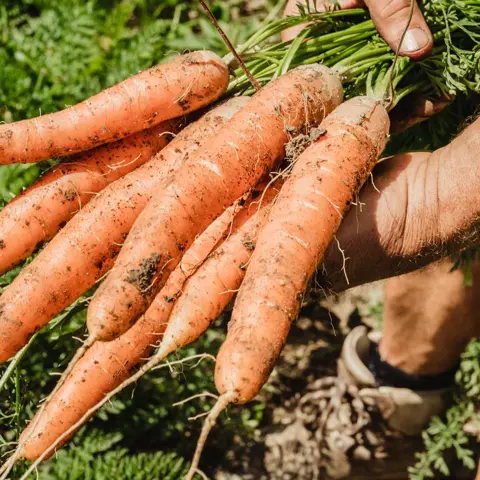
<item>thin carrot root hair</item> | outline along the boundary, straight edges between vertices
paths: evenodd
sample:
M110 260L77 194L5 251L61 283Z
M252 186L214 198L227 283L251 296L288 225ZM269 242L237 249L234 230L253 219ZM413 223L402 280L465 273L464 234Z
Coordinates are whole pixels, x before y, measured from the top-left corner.
M77 351L67 366L67 367L60 377L54 388L42 403L31 426L29 434L20 440L13 454L10 458L0 469L0 473L1 475L0 480L6 480L8 475L15 464L21 456L23 448L35 431L36 426L40 420L43 413L46 407L56 393L63 385L77 363L84 355L94 342L87 338L82 346Z
M193 480L195 474L199 472L198 468L202 453L204 449L210 432L215 425L218 417L227 407L231 403L235 403L236 396L234 392L226 392L219 397L214 406L206 418L200 434L190 468L185 477L185 480Z
M15 449L13 455L4 463L0 469L0 474L2 474L1 478L2 480L6 478L6 475L8 475L18 459L19 459L19 456L15 456L18 450L16 449Z
M180 406L185 404L197 398L201 398L210 397L216 399L220 398L219 397L219 396L210 392L202 392L204 393L197 394L175 403L171 406Z
M111 400L112 397L128 386L134 383L150 370L161 362L163 359L155 354L149 361L145 364L133 375L116 388L110 392L99 402L85 413L80 420L79 420L61 435L37 458L19 480L26 480L31 473L37 468L39 464L55 450L57 446L61 444L72 435L80 428L104 405ZM215 362L215 357L209 354L196 354L182 359L166 363L156 368L164 368L179 364L183 364L191 360L198 360L194 367L206 359L213 359ZM14 461L11 466L15 463Z

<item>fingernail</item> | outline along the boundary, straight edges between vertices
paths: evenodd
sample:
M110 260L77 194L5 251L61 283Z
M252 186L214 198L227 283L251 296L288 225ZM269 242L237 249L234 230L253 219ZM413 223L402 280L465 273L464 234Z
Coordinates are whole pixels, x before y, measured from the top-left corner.
M429 38L425 31L420 28L416 27L407 31L407 32L402 43L401 50L403 52L414 52L422 49L429 43Z

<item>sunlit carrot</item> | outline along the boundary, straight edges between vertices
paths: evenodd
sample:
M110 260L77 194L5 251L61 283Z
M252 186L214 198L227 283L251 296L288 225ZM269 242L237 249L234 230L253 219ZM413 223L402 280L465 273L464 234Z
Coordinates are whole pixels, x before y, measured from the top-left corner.
M198 51L175 57L172 61L157 66L133 76L114 86L76 105L55 113L13 123L0 125L0 165L15 163L30 163L53 157L62 156L86 150L102 144L114 141L155 125L165 120L175 118L214 102L228 87L229 73L225 64L217 55L208 51Z
M148 307L162 287L169 275L197 234L204 230L223 210L253 187L285 154L285 145L293 132L301 133L308 125L315 126L341 102L343 91L339 77L327 68L319 65L310 65L295 69L273 81L258 92L222 129L210 142L188 159L166 188L156 195L135 222L111 273L96 292L88 308L87 323L91 339L111 340L125 332Z
M226 339L218 354L215 371L215 383L221 395L205 421L190 470L186 478L191 480L195 474L208 434L221 411L230 403L243 404L253 399L268 379L284 345L292 322L297 317L308 283L340 225L344 215L384 149L389 130L389 118L386 110L379 101L366 97L356 97L340 105L321 125L322 135L296 159L291 174L285 183L270 213L269 219L259 236L256 247L235 303Z

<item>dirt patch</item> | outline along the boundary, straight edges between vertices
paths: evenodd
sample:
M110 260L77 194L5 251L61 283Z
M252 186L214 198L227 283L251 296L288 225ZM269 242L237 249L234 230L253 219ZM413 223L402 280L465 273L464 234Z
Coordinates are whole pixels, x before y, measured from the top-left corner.
M315 142L321 137L326 134L326 130L319 127L315 127L310 130L308 134L299 134L297 135L285 145L286 156L286 160L290 162L294 162L311 144Z
M176 103L181 107L183 111L188 111L190 108L190 101L186 98L179 98Z
M253 251L255 248L255 244L253 240L247 235L243 238L242 243L248 251L249 250Z
M161 259L161 254L155 253L143 260L138 269L131 269L127 274L126 281L134 286L143 294L148 291Z
M65 195L66 200L71 201L75 200L77 194L76 190L72 188L64 192L64 197Z
M351 463L353 459L368 461L374 458L384 458L385 433L382 429L383 423L374 402L367 403L360 396L357 388L346 384L335 377L324 377L308 385L305 392L293 402L293 407L286 411L278 418L276 431L268 434L265 440L266 449L265 458L265 467L271 479L308 479L315 480L326 477L333 479L348 478L351 473Z

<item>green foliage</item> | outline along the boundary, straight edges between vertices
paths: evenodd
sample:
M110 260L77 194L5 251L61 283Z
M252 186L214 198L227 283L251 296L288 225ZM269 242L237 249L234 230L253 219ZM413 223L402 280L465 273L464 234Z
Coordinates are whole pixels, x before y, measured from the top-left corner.
M40 173L40 167L38 164L30 165L25 165L18 164L6 167L0 167L0 208L15 196L22 191L22 189L36 179Z
M438 0L428 0L421 3L434 37L433 53L426 59L413 63L407 57L398 57L380 37L366 9L315 11L316 2L309 2L307 7L300 8L300 15L270 22L251 37L241 48L247 60L247 64L262 84L298 65L313 63L321 63L337 71L345 84L345 97L367 94L381 99L391 109L404 97L414 92L420 92L426 96L452 98L462 93L473 92L480 93L480 76L478 66L480 59L480 2L459 0L452 1ZM308 24L303 33L293 41L276 43L278 34L289 27ZM238 78L232 81L231 89L235 91L250 91L248 80L238 68L237 73Z
M437 478L438 473L446 476L452 475L447 460L452 452L453 457L461 462L467 469L472 470L476 469L478 458L478 441L467 434L464 428L467 422L480 422L480 340L472 340L462 356L461 364L456 377L456 389L453 406L448 409L444 418L434 417L422 435L426 451L417 454L417 463L409 471L411 480L422 480L430 478Z
M181 479L186 472L187 468L186 462L175 454L162 452L150 453L129 454L128 449L121 447L120 443L123 438L122 434L118 432L112 433L106 433L102 430L92 429L87 437L83 432L78 435L81 442L81 448L76 446L67 448L60 451L55 462L49 462L40 468L39 475L39 480L63 480L67 478L71 480L108 480L115 478L126 480L152 480L156 479L171 480Z

